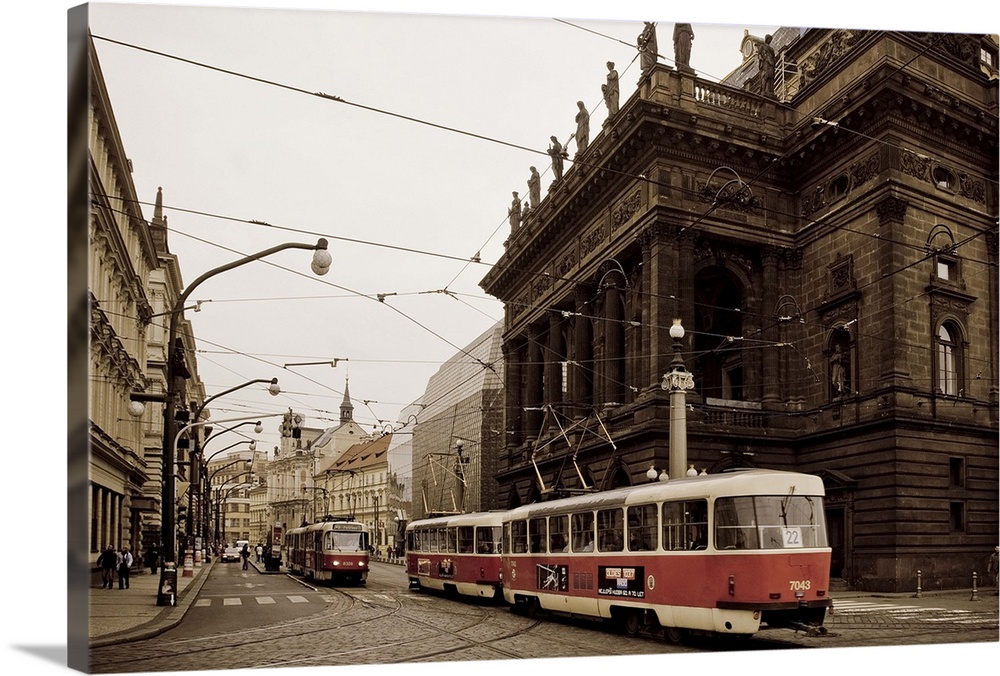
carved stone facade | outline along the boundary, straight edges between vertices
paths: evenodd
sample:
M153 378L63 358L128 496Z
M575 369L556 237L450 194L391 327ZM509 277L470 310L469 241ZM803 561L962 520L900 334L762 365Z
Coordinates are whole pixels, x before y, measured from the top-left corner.
M998 355L996 245L997 80L978 66L978 47L996 56L996 45L988 36L929 37L883 31L803 30L781 43L780 63L799 65L782 87L783 104L660 65L590 144L591 162L568 169L561 193L544 198L532 228L513 234L500 261L480 285L506 304L503 341L506 370L505 439L497 474L500 507L645 481L647 469L669 467L669 397L660 384L675 353L668 329L677 318L686 330L679 353L695 380L687 411L688 462L710 473L745 464L823 475L828 491L827 516L834 554L833 574L862 589L896 591L912 588L916 569L922 568L924 588L961 586L994 544L997 529Z

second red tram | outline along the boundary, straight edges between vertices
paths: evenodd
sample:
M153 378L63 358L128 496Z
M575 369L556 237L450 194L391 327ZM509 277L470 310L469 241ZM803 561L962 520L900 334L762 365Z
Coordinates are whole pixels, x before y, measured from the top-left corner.
M370 552L370 536L368 526L348 518L333 518L289 530L285 536L285 543L287 552L285 565L291 572L313 580L325 582L364 584L368 577Z
M522 506L504 513L502 575L504 598L515 611L543 610L617 621L629 634L661 626L670 640L680 640L685 631L747 637L764 628L794 628L820 633L828 609L831 550L828 546L823 506L824 488L820 477L797 473L765 470L741 470L624 488Z
M406 565L411 587L432 589L449 593L497 599L502 598L500 546L503 512L495 511L452 515L418 520L408 523L406 530Z

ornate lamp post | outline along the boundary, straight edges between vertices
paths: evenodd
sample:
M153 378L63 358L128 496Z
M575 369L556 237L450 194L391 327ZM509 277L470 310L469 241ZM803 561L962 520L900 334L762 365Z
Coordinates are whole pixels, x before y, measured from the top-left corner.
M661 387L670 392L670 400L669 477L678 478L685 476L687 465L686 390L694 389L693 375L686 369L682 356L682 342L685 332L680 319L674 319L673 324L668 331L673 341L674 356L668 372L663 376Z
M162 548L164 564L159 585L158 605L176 605L176 594L162 592L164 588L175 584L176 572L176 540L174 503L175 487L174 483L176 400L183 387L183 381L190 376L185 364L183 341L177 335L181 315L188 297L201 283L214 276L287 249L314 250L312 269L319 276L327 273L332 262L326 239L320 238L316 244L286 243L275 246L207 271L195 280L180 294L173 307L170 317L167 345L170 352L166 361L166 392L164 396L163 458L162 521Z

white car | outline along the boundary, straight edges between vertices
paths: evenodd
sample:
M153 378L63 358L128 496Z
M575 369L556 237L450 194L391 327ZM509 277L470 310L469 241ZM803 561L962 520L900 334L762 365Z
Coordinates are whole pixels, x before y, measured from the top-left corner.
M223 551L221 558L221 562L238 562L240 559L240 549L235 547L226 547Z

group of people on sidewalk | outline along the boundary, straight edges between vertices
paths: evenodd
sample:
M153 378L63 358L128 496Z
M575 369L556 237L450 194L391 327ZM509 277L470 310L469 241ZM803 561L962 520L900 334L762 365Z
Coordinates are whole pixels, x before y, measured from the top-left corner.
M119 589L125 589L129 588L131 566L135 560L128 545L123 545L121 550L117 551L110 544L105 551L98 558L97 564L102 573L102 588L113 589L115 573L117 573Z

